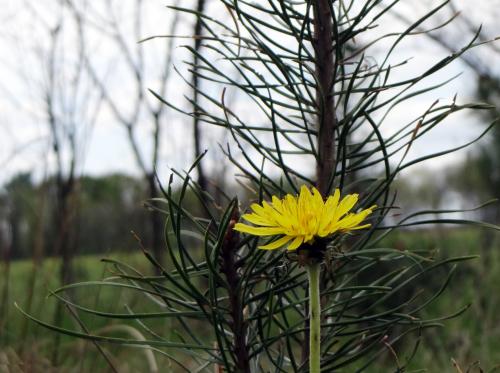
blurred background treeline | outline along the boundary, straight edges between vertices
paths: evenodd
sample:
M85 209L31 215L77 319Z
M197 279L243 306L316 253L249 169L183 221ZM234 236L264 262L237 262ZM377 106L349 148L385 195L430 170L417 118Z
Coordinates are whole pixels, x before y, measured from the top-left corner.
M62 325L71 325L75 322L46 299L47 292L62 283L95 279L110 275L98 260L103 257L124 257L146 272L153 272L142 259L137 238L162 261L164 220L147 202L162 195L159 187L168 168L184 169L208 147L206 161L197 165L197 183L216 197L239 189L242 207L248 204L218 146L228 140L222 132L204 130L195 116L193 121L179 115L148 93L149 87L181 105L188 112L194 111L201 99L188 90L199 85L196 59L183 66L182 44L204 52L200 39L154 39L144 43L136 42L154 35L198 35L201 27L195 17L188 18L154 0L116 1L45 1L42 7L30 1L11 2L2 11L1 107L0 130L1 138L0 243L0 372L29 371L48 368L64 371L88 371L97 369L91 344L59 337L30 323L12 307L15 301L30 313ZM461 266L448 292L426 313L447 314L470 302L470 308L460 317L450 320L445 329L433 331L423 339L420 364L451 372L477 365L491 370L500 365L500 298L497 286L500 280L500 241L498 233L481 229L427 226L391 235L385 244L402 249L435 249L436 256L478 254L480 258ZM500 196L500 127L496 127L471 150L464 150L441 163L423 166L397 179L398 204L406 213L424 208L471 209ZM454 18L453 22L412 46L416 53L449 53L458 50L473 36L482 22L481 40L488 40L500 35L497 19L499 1L451 1L433 22ZM467 88L464 94L500 107L500 49L498 41L470 51L461 58L458 75L443 94ZM478 134L500 114L498 110L473 118L465 116L459 129L447 128L451 136L424 140L420 147L458 146L467 141L470 133ZM119 371L154 371L157 367L148 354L110 346L117 361L126 354ZM500 204L492 204L482 209L457 214L458 218L471 218L500 225ZM404 27L413 11L417 14L429 6L422 0L393 14L395 24ZM214 0L183 1L181 5L202 12L218 11ZM120 293L103 293L93 300L116 307ZM187 198L193 212L203 214L193 195ZM182 77L188 81L187 88L181 85ZM94 330L105 324L89 326Z
M144 197L146 188L140 180L126 175L115 174L99 177L80 177L76 182L77 195L72 202L74 210L76 228L73 233L73 244L78 254L95 254L115 250L124 250L130 247L128 232L132 229L143 233L147 245L151 245L151 234L147 219L147 211L140 202ZM58 238L58 231L54 225L57 212L51 200L55 200L55 181L50 179L39 183L34 182L30 174L22 173L17 175L5 185L2 195L2 240L5 260L29 259L33 253L31 249L37 247L40 258L59 256L53 249Z

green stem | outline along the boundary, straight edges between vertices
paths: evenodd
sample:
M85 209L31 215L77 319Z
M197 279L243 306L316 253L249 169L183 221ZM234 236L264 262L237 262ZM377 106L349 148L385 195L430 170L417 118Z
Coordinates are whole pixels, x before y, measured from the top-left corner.
M321 330L320 326L321 322L321 314L319 281L320 275L320 263L310 263L307 267L309 282L309 307L310 329L309 354L309 373L320 373L320 346Z

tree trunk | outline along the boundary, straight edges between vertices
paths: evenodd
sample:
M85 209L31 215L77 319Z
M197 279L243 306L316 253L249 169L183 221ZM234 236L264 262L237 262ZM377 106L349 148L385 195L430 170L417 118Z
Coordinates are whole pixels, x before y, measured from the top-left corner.
M62 260L61 265L60 274L61 284L67 284L73 280L73 275L72 262L75 249L75 245L73 231L74 228L73 223L74 213L73 209L74 185L74 179L71 177L58 188L58 206L56 226L57 228L56 249Z
M10 271L11 257L12 247L7 244L5 248L0 247L0 254L2 254L3 258L4 267L2 271L3 283L3 287L1 291L0 306L0 330L5 330L5 325L8 321L9 298L10 280ZM8 337L8 333L5 333L5 337L1 340L2 344L7 345L9 344ZM2 237L0 237L0 245L2 245Z
M153 209L150 212L151 236L151 246L155 259L161 264L163 264L163 253L164 249L163 240L163 223L161 215L157 210ZM158 187L155 175L151 173L147 175L147 179L149 190L149 198L152 200L159 197Z
M199 101L199 93L198 95L199 86L198 69L199 59L197 54L200 53L202 39L200 37L202 33L202 25L201 18L197 17L194 29L194 46L195 52L193 56L193 70L192 74L193 92L193 108L194 114L193 118L194 154L196 160L202 153L201 147L202 137L200 126L199 116L197 113ZM197 166L198 178L198 184L202 190L207 191L208 186L208 182L201 162L199 162ZM202 14L205 9L206 0L198 0L196 10L198 14Z
M62 182L60 178L57 182L57 209L55 218L56 238L54 249L56 255L60 256L61 260L60 273L60 280L62 285L72 282L74 278L72 263L73 257L75 253L76 246L73 233L74 226L73 225L74 209L73 202L75 181L74 183L74 177L71 176L66 180ZM59 364L60 333L56 333L52 354L52 362L55 367ZM60 301L56 307L54 318L54 325L60 326L63 318L63 306Z

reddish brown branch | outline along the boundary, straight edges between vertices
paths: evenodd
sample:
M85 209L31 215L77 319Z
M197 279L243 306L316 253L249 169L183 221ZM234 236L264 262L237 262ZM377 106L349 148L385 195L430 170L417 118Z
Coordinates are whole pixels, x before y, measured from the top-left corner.
M316 94L317 116L318 140L317 183L317 188L325 197L329 192L328 188L330 180L334 171L335 159L334 161L336 119L334 105L333 82L335 73L334 68L333 39L333 26L330 0L316 0L314 7L314 33L313 44L315 56L315 70L317 82Z
M316 125L318 132L318 158L316 168L316 187L324 197L329 194L329 184L334 172L335 162L335 134L336 122L333 87L335 71L333 47L334 33L332 7L333 0L314 0L313 5L313 24L314 30L313 41L316 82L316 108L317 112ZM305 323L304 342L302 346L302 365L308 360L309 354L309 320L306 316ZM308 301L305 305L305 310L309 308Z
M239 241L239 233L233 229L239 218L239 213L237 205L235 205L229 225L227 229L221 251L221 272L225 275L228 286L227 288L230 308L230 315L231 319L230 326L234 336L233 351L235 359L235 373L250 373L250 363L247 342L247 330L248 326L244 316L243 300L242 300L238 285L240 280L240 276L238 271L242 264L241 261L236 261L236 251Z

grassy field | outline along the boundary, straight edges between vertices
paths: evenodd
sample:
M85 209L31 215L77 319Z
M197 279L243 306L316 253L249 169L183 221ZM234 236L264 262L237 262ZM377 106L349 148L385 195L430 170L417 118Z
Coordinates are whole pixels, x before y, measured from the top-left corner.
M423 336L419 352L411 369L428 368L427 372L466 372L469 367L473 367L469 372L480 372L479 366L486 372L500 371L500 293L497 288L500 283L500 243L498 235L479 230L444 229L433 231L400 232L389 237L384 246L411 250L420 249L436 249L436 257L444 257L477 254L478 258L460 265L447 291L422 314L430 318L451 314L470 303L468 310L460 316L447 321L443 328L430 330ZM105 372L110 370L104 360L92 343L63 336L36 325L21 314L14 306L14 302L33 316L48 322L53 322L56 303L53 297L47 297L49 290L58 288L58 260L48 259L37 267L27 260L12 262L8 269L3 262L1 269L0 289L3 293L0 305L0 372L34 372L41 371L70 372ZM152 355L147 350L101 344L120 372L140 372L153 371L157 365L159 372L176 371L167 358L159 354ZM79 304L111 312L125 312L124 305L147 308L147 302L141 302L141 295L112 289L89 289L80 290L74 295ZM140 329L128 324L101 318L92 318L80 313L81 320L90 331L139 338ZM100 260L101 256L86 256L77 258L76 266L77 281L98 280L112 275L111 268ZM149 274L152 269L142 254L113 254L114 259L119 259ZM167 335L171 333L168 322L157 320L149 322L148 326ZM81 331L82 326L66 312L62 327ZM58 355L58 369L50 368L55 350ZM453 358L459 367L454 367ZM405 357L403 351L400 360Z
M436 257L445 257L467 255L478 255L478 258L460 264L448 288L438 300L430 305L421 316L432 318L451 314L469 304L471 306L461 315L446 321L443 328L431 330L425 333L421 349L413 365L420 368L425 367L431 372L500 372L500 293L497 288L500 283L500 234L477 229L443 229L430 232L401 232L389 238L387 245L410 249L423 248L436 250ZM459 366L455 367L453 361Z
M61 372L104 372L109 371L106 363L92 343L64 336L44 328L29 320L15 307L14 303L31 315L49 323L53 323L57 301L53 297L49 297L50 291L59 287L59 260L47 259L38 268L29 260L11 262L8 289L7 300L3 305L0 339L0 372L34 372L50 370ZM97 289L79 290L76 296L77 303L90 307L96 307L107 312L124 312L123 305L127 304L132 305L140 298L112 289ZM105 349L120 372L143 371L143 367L152 365L151 355L143 350L109 345L103 345ZM101 256L81 256L75 262L77 281L102 279L112 275L109 266L101 262ZM105 319L93 318L80 314L80 318L91 332L112 333L126 337L137 336L137 331L132 327ZM147 273L151 270L141 254L116 254L111 257L121 259ZM80 324L65 311L61 327L82 331ZM51 364L55 350L58 355L58 369L54 369ZM168 361L157 356L154 362L168 365ZM0 289L4 288L5 276L3 276ZM2 274L6 273L3 267Z

